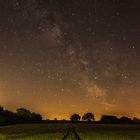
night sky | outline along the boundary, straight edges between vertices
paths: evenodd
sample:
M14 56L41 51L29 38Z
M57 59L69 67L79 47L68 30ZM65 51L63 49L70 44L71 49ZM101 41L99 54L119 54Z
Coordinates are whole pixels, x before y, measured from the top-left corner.
M98 118L103 114L111 114L121 116L123 115L140 117L140 9L139 0L53 0L0 0L0 105L4 106L5 108L13 111L20 107L24 107L31 110L42 114L44 118L49 118L68 119L71 113L76 113L82 114L89 111L95 114L96 118Z

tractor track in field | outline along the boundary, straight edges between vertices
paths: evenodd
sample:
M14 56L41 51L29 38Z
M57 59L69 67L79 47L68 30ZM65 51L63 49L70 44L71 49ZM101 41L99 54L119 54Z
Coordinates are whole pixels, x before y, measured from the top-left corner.
M66 133L61 140L66 140L66 139L68 136L70 132L70 127L69 125L67 132Z
M61 140L67 140L68 137L70 133L73 133L75 137L75 140L81 140L74 126L69 126L67 132L66 133Z
M74 126L72 126L72 130L74 134L76 139L79 140L81 140Z

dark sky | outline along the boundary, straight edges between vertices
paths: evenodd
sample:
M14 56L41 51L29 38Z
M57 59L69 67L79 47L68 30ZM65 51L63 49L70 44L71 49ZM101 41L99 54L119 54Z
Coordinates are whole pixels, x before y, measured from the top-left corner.
M93 112L98 117L103 114L107 114L135 116L140 117L140 32L140 13L139 0L104 0L100 1L96 0L0 0L0 104L8 109L14 110L19 107L24 107L40 113L47 118L52 118L56 117L60 119L65 118L69 118L70 113L83 113L89 111Z

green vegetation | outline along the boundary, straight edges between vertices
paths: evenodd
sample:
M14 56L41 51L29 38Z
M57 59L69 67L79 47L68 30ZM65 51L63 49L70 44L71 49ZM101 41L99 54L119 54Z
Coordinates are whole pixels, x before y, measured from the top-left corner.
M104 124L99 124L73 123L46 123L42 124L25 124L6 126L0 127L0 140L60 140L65 136L68 131L69 126L70 126L70 130L68 135L66 138L66 140L76 140L75 137L75 135L73 129L74 127L74 129L80 137L81 140L140 140L140 125L122 125L116 124L112 125L108 124L102 125Z
M65 133L67 133L64 131L66 131L68 126L65 124L56 124L52 123L54 124L29 124L15 125L0 127L0 140L54 140L52 139L56 140L60 140Z
M81 139L82 140L140 140L140 125L121 125L117 124L113 125L109 124L103 125L104 124L93 125L89 124L89 125L87 124L83 125L85 124L81 124L77 126L75 126L78 133Z

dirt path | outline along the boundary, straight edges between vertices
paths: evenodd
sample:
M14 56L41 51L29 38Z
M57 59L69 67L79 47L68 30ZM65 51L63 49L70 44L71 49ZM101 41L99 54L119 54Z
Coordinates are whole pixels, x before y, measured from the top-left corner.
M69 126L67 132L66 133L61 140L81 140L74 126Z

